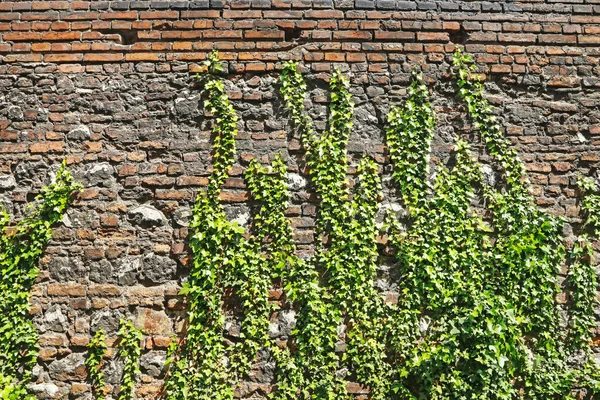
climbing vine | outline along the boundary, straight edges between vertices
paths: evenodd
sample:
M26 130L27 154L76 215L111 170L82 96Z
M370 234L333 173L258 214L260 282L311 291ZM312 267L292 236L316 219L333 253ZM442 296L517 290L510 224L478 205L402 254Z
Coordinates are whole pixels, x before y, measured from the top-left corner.
M45 247L52 237L52 226L61 220L72 199L72 194L80 189L80 185L74 183L64 161L56 175L55 182L42 189L35 204L29 207L24 218L13 225L8 214L4 209L0 214L0 266L2 278L0 284L0 382L2 382L2 398L28 398L26 391L21 385L26 384L31 375L31 369L37 360L37 333L29 315L29 292L39 274L37 263Z
M347 381L360 383L373 399L571 399L577 392L597 393L600 379L590 351L598 285L591 242L598 236L600 199L592 180L581 180L586 233L569 246L562 236L563 219L549 215L534 204L523 164L505 136L474 72L471 58L459 51L453 57L454 77L467 115L493 160L493 168L502 177L499 185L489 186L467 141L455 137L452 167L431 163L429 155L436 119L429 101L429 90L415 71L404 104L390 108L385 131L394 181L408 210L408 219L400 221L390 214L383 227L394 250L400 275L398 304L386 304L374 284L381 252L376 240L381 228L376 222L381 194L379 166L367 156L358 161L353 183L350 178L351 165L346 149L352 129L353 107L348 78L337 71L330 76L329 125L318 133L304 106L308 88L295 62L285 63L280 76L280 88L284 103L305 150L308 175L318 200L314 252L311 257L298 257L287 209L286 165L281 155L266 167L253 159L243 175L257 209L248 229L228 220L219 196L235 159L236 114L227 97L216 52L206 61L207 72L199 76L205 95L205 107L212 116L213 168L207 189L198 193L190 226L191 267L181 294L187 295L189 309L186 337L170 346L165 393L169 399L233 399L234 388L248 375L259 352L265 349L277 364L272 399L348 399ZM269 338L269 322L277 312L295 312L296 324L284 347ZM226 297L233 296L241 306L239 336L225 334ZM558 272L568 263L567 291L570 302L562 307L556 300L561 291ZM267 292L275 285L283 291L282 301L270 304ZM476 200L482 200L487 214L472 209ZM584 363L572 361L575 353L583 352Z
M94 336L94 337L87 346L88 350L88 355L85 362L85 365L87 369L89 378L92 383L93 390L96 400L105 400L104 376L101 370L103 359L106 353L107 347L106 349L105 337L103 329L99 329Z
M118 400L132 400L137 376L140 372L138 361L141 353L141 349L140 344L143 338L141 331L134 327L131 321L127 320L121 320L118 334L120 341L118 351L118 356L124 361L120 390L118 396Z

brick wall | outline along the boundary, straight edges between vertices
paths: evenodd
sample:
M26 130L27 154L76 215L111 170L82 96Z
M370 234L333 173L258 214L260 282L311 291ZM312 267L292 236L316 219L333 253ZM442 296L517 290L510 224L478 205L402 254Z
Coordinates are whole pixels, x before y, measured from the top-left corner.
M33 388L38 398L90 399L83 362L90 333L103 326L113 345L119 318L130 318L145 331L145 343L138 397L152 399L161 388L168 335L181 329L182 301L177 296L179 282L186 273L186 225L195 192L205 184L210 166L209 121L202 112L200 97L192 78L210 49L218 48L230 71L228 89L240 117L239 157L223 196L229 215L245 224L250 212L241 174L250 159L257 156L265 162L281 151L289 162L293 194L288 214L293 223L300 251L310 252L315 205L299 167L302 156L297 137L289 136L276 81L283 60L300 59L311 84L311 112L319 129L326 125L327 75L336 66L351 74L356 111L350 153L353 158L367 152L385 165L385 150L381 131L389 105L402 100L414 65L421 65L432 88L439 122L433 148L435 158L451 162L448 152L453 134L464 134L479 148L477 134L469 131L449 77L449 58L458 43L465 46L487 78L486 89L506 131L527 165L538 203L576 223L578 211L574 184L578 173L595 176L600 160L600 0L534 0L530 2L478 1L308 0L204 0L196 1L48 1L0 2L0 202L18 216L64 157L85 188L59 228L42 261L40 282L34 287L32 313L40 332L41 351ZM262 398L270 383L269 369L259 363L256 373L238 389L238 396ZM289 332L290 315L273 316L273 331L283 337ZM108 384L117 385L121 363L113 357L106 366ZM393 296L393 283L382 268L381 289ZM228 317L229 335L236 336L238 321ZM393 189L386 189L386 202L394 203Z

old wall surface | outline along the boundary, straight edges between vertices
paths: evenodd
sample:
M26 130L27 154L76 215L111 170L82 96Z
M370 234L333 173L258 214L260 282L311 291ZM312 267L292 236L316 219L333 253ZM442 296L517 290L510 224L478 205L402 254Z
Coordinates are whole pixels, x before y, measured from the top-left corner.
M486 90L530 173L537 201L557 214L575 217L578 211L574 184L578 173L595 175L600 161L600 0L466 1L324 0L202 0L198 1L50 1L0 2L0 201L17 217L64 157L85 188L59 228L41 263L42 275L33 292L32 313L40 333L41 351L33 388L38 398L91 399L83 365L85 347L94 331L103 326L112 344L120 318L129 318L145 331L145 347L137 396L152 399L161 389L166 346L172 333L181 329L182 303L177 294L181 278L186 275L186 223L196 191L205 184L210 167L209 127L192 77L211 49L219 49L229 69L228 88L240 118L237 162L223 197L232 216L244 224L249 216L241 173L252 157L266 161L281 151L288 160L293 194L289 212L301 250L309 252L315 208L297 163L303 157L297 138L290 137L277 86L277 73L285 59L300 60L312 85L311 112L320 129L326 125L328 73L336 66L351 75L356 111L350 154L370 153L382 164L386 161L382 130L388 105L402 101L414 65L421 65L432 90L440 124L433 151L444 162L452 135L469 131L448 77L450 57L457 43L465 46L487 78ZM241 398L262 398L270 383L269 368L264 368L237 391ZM288 335L291 316L274 317L274 335ZM120 361L112 360L106 367L107 383L118 384ZM229 334L236 336L237 324L228 323ZM381 281L381 290L393 292L393 286ZM477 144L477 135L466 135Z

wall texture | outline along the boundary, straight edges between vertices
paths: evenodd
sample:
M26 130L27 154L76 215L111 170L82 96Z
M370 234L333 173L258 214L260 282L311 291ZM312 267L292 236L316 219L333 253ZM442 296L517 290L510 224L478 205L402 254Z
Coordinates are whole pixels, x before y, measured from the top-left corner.
M48 1L0 2L0 201L17 217L64 157L85 189L54 236L41 265L42 275L33 292L32 313L40 333L41 351L33 388L38 398L91 399L84 366L85 346L97 328L104 327L113 345L119 318L129 318L145 331L145 348L137 393L140 398L154 398L161 389L166 346L172 333L180 331L184 307L177 295L180 279L186 275L186 225L195 192L206 183L210 162L209 121L202 110L200 96L192 78L211 49L219 49L230 70L228 89L241 119L237 162L222 197L232 217L245 224L250 214L241 173L252 157L266 161L281 151L288 161L293 192L289 213L301 251L310 252L315 201L300 171L302 155L297 138L288 135L288 125L277 90L277 73L285 59L300 60L311 84L311 112L320 129L326 125L328 73L337 66L351 75L356 110L350 155L367 152L386 164L382 130L388 105L402 101L413 66L421 66L432 89L439 122L433 150L435 157L447 163L451 136L460 133L478 143L456 101L449 75L449 59L457 44L464 45L487 78L486 89L501 118L502 124L527 166L538 203L577 224L578 205L574 185L578 173L595 176L600 160L600 0L464 1L326 0L204 0L196 1ZM270 385L269 365L259 365L247 383L238 388L239 398L262 398ZM272 335L288 335L293 315L274 315ZM118 385L120 362L113 358L106 366L107 383ZM382 266L380 288L393 299L393 283ZM233 337L240 328L232 317L226 325ZM394 205L393 191L388 189L387 205ZM272 290L272 298L276 302L281 292Z

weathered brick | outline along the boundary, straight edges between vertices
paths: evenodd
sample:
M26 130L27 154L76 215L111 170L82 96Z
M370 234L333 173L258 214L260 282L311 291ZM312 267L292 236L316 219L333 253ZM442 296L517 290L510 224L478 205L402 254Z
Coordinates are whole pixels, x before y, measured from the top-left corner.
M64 152L64 142L59 142L49 141L47 142L42 142L34 143L29 146L29 151L32 153L43 153Z
M49 284L47 288L47 294L50 296L60 296L81 297L86 295L86 291L85 286L80 284L70 283L60 283L56 284Z
M79 53L73 54L48 54L44 55L44 61L51 63L64 63L62 62L76 63L81 62L83 58L83 54Z
M577 43L577 35L561 35L547 34L543 34L538 36L538 42L546 44L573 44Z

